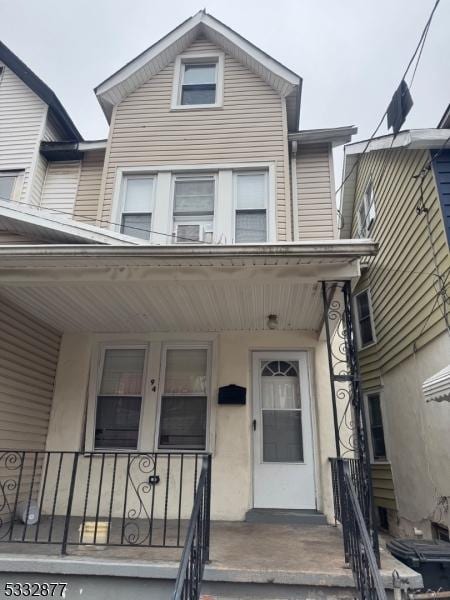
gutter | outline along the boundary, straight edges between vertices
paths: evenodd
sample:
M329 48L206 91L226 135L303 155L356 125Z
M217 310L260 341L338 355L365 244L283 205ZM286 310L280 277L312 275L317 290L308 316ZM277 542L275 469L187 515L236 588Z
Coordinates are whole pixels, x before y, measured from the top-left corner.
M78 142L70 141L42 141L40 145L40 152L47 160L54 161L81 160L84 156L84 152L99 150L106 150L107 140L93 140L91 141L82 141Z
M353 126L345 126L345 127L318 129L306 130L301 130L296 132L292 132L288 134L289 141L297 141L300 145L325 143L330 143L333 147L349 143L353 135L357 133L358 129Z
M0 255L1 259L21 257L36 258L42 257L63 258L77 257L103 258L155 258L185 260L196 258L246 258L250 257L267 258L293 257L303 258L308 257L317 259L318 257L358 259L363 256L374 256L378 250L378 244L369 239L365 240L357 240L320 240L314 241L272 244L244 245L192 245L180 247L176 245L158 246L128 246L110 245L104 246L88 244L78 245L16 245L0 246Z

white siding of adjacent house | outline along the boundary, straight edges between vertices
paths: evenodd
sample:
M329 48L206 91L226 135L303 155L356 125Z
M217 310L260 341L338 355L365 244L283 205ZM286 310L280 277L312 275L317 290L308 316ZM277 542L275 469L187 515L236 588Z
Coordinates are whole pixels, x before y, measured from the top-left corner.
M224 67L224 94L223 107L215 109L172 110L171 102L174 73L174 63L168 65L119 104L116 108L110 131L109 152L106 157L104 191L99 216L105 222L111 220L111 209L117 168L144 167L148 165L197 165L202 164L271 162L275 164L276 178L277 240L291 239L290 188L288 178L285 100L264 81L231 56L225 54ZM221 50L207 40L198 38L187 51L217 52Z
M20 201L25 202L29 200L37 204L37 197L34 193L30 199L30 180L34 178L35 164L38 154L40 140L44 126L47 112L47 105L19 78L7 67L1 64L4 68L0 81L0 170L24 170L24 179ZM36 171L36 180L42 179L42 168Z
M0 298L0 329L3 333L0 337L0 439L3 448L24 449L45 449L59 349L60 335L55 331Z
M79 182L80 172L80 161L49 162L42 192L41 207L61 212L61 216L72 216Z
M332 161L330 155L331 150L328 144L312 145L299 146L297 154L296 167L299 240L312 239L335 238L337 234L337 229L335 205L335 196L333 186Z

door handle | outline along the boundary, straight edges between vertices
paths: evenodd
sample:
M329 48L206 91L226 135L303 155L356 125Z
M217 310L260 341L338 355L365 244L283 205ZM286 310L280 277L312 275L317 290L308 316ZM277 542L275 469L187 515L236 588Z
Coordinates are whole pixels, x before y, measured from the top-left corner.
M256 419L253 419L253 431L256 431L256 427L257 423Z

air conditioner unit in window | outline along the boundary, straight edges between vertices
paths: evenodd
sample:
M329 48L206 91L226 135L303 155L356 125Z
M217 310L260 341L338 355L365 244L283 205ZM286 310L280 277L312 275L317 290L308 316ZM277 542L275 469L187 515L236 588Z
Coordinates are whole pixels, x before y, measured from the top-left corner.
M196 243L198 242L211 243L213 239L213 229L212 224L179 223L176 227L176 233L175 242L183 244Z

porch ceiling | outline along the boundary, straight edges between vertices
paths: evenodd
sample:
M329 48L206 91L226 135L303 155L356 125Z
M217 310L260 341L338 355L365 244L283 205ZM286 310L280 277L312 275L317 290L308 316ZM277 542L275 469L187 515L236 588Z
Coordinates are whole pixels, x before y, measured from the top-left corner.
M278 328L282 330L320 330L322 319L321 280L348 279L359 275L358 250L338 243L336 248L291 246L225 248L172 248L77 247L55 247L8 250L0 247L0 294L14 304L60 331L120 332L194 332L267 329L267 315L278 314Z

